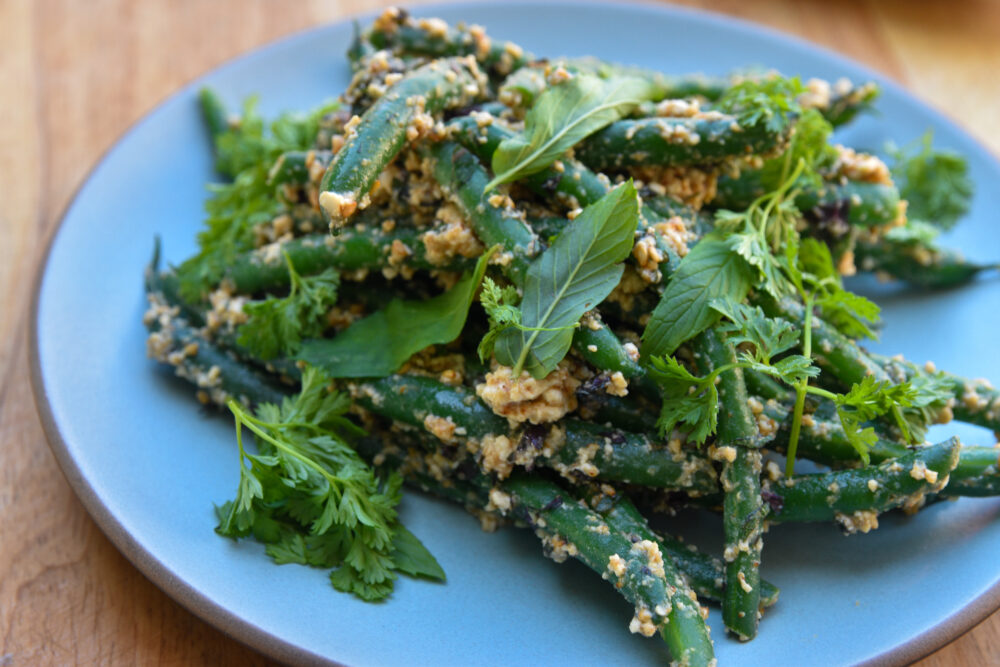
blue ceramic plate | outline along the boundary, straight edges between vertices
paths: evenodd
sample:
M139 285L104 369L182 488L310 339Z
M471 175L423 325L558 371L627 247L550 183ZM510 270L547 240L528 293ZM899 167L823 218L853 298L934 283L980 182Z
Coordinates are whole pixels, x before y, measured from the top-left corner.
M237 461L229 419L200 412L190 390L145 358L141 276L156 234L162 235L168 260L178 261L192 253L208 182L213 178L208 141L195 100L200 85L214 86L230 103L259 92L264 113L308 108L339 93L349 81L345 57L351 26L341 23L298 35L240 58L182 89L127 133L99 163L66 212L40 279L35 310L35 388L50 440L64 471L88 509L116 545L156 584L211 623L272 656L295 661L334 661L350 664L658 664L668 659L662 643L629 635L630 607L580 564L547 561L531 533L512 529L488 535L462 510L413 493L405 498L402 518L439 559L449 576L445 585L403 579L387 604L365 604L330 589L324 571L272 564L257 544L234 544L215 535L213 505L231 497L237 485ZM743 646L725 637L716 611L711 618L721 664L839 664L872 661L896 663L914 659L956 636L995 608L1000 597L1000 501L963 501L932 507L912 519L885 517L876 534L843 538L834 526L779 526L767 536L762 574L782 587L781 601L764 617L759 638ZM539 55L593 55L670 71L719 73L753 63L804 76L882 78L836 55L752 25L701 13L653 6L547 2L501 6L470 4L422 8L417 13L482 23L494 37L515 40ZM936 361L941 368L1000 379L1000 355L995 353L1000 285L996 281L931 295L882 290L886 329L877 350ZM879 115L861 118L843 137L855 145L878 147L889 138L903 143L933 127L939 144L966 153L979 189L970 218L945 240L978 259L997 259L1000 247L994 214L1000 207L1000 166L964 132L886 80ZM708 547L718 548L714 520L690 531ZM992 443L985 430L963 429L967 443Z

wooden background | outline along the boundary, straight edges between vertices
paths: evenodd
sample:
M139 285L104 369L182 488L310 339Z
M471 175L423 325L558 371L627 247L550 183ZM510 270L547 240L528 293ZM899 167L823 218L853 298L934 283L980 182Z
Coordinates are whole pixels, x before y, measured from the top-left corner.
M89 518L64 479L46 443L31 396L27 360L27 318L32 282L45 243L66 203L103 152L134 122L179 86L229 58L295 31L387 3L379 0L278 2L263 0L129 2L112 0L0 0L0 666L48 664L167 664L256 665L268 661L194 617L153 586L119 554ZM1000 3L980 1L894 0L693 0L683 3L748 18L796 34L857 59L895 79L953 117L1000 155ZM924 667L952 664L1000 664L1000 612L919 664Z

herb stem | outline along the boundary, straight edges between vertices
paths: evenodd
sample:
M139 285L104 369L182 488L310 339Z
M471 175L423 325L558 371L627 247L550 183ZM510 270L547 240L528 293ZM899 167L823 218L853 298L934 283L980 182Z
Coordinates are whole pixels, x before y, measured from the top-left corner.
M786 476L793 475L797 449L800 433L806 395L809 391L808 378L803 378L795 385L796 395L792 423L786 455ZM813 297L810 293L804 297L803 355L807 360L811 358L812 341L811 332L813 301ZM831 393L819 389L832 397ZM814 391L810 393L818 393Z
M306 456L267 433L264 429L252 421L247 419L248 415L234 399L228 399L227 405L239 422L243 423L256 435L287 454L298 459L321 475L333 486L341 484L343 480L332 475L312 459ZM263 424L267 422L259 422Z

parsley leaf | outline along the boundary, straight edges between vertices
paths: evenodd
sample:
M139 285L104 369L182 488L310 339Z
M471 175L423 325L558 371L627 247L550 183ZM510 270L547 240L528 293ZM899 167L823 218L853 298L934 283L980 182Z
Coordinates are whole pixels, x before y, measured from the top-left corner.
M741 365L775 377L791 385L818 375L819 371L806 356L798 355L789 355L776 362L772 362L772 358L789 350L799 343L800 330L792 323L780 318L768 318L759 307L751 307L747 305L716 300L712 302L712 308L726 317L730 321L719 326L721 331L728 334L728 340L741 348L740 359Z
M802 160L806 166L796 186L811 185L815 187L822 187L822 172L830 167L836 160L838 155L836 149L828 142L834 128L817 109L803 111L794 124L792 137L788 147L781 155L767 160L761 169L761 182L767 191L777 190L781 187L790 169Z
M801 110L796 98L806 90L798 77L787 78L778 76L759 79L749 79L728 88L715 105L719 110L736 115L740 126L755 126L761 122L770 131L781 132L789 125L792 119Z
M498 185L536 173L549 166L575 144L630 112L641 102L653 98L656 87L641 77L616 77L605 79L587 73L577 73L566 81L550 87L541 93L525 116L525 133L504 140L497 148L492 157L492 166L495 176L486 187L487 192Z
M565 356L572 342L573 330L585 312L603 301L619 282L624 269L622 263L631 251L638 222L638 196L632 182L628 181L612 190L589 206L562 231L550 247L532 262L526 274L521 305L521 326L509 328L499 334L494 351L499 362L514 368L515 378L524 368L537 378L547 376Z
M974 192L974 185L969 175L966 159L960 154L950 151L937 151L932 148L933 133L929 131L916 143L900 148L891 145L886 148L893 161L891 172L900 192L900 196L908 201L908 217L925 221L943 229L949 229L968 212Z
M846 436L861 458L864 465L868 465L870 460L868 452L877 441L877 436L873 428L862 426L868 421L902 407L909 407L917 397L917 392L909 382L894 385L887 381L877 381L869 375L859 383L855 383L847 393L835 396L834 400L838 414Z
M231 183L210 185L211 196L205 204L207 215L205 227L198 235L199 252L178 267L181 294L186 300L196 301L202 299L209 288L220 280L226 267L232 263L238 254L254 247L254 228L273 219L286 208L276 193L276 188L268 184L268 173L272 164L284 151L308 149L315 141L321 117L335 108L336 104L327 104L306 115L284 114L274 121L268 129L256 109L256 98L249 98L244 105L242 116L238 123L218 134L215 139L217 171L234 179Z
M495 344L497 339L503 331L513 326L521 325L521 313L517 305L520 299L515 287L509 285L501 289L491 278L485 277L479 299L489 318L489 329L481 341L477 349L480 360L484 362L493 355Z
M295 269L289 256L285 253L291 284L290 293L284 298L271 297L263 301L246 303L243 308L249 320L239 328L238 343L246 347L253 355L266 360L277 356L294 354L299 348L302 338L320 336L326 327L326 315L337 300L340 275L336 270L330 268L315 276L301 277Z
M819 308L824 319L842 333L853 338L876 338L872 327L879 322L880 309L877 305L864 297L845 290L839 273L834 266L829 247L816 239L807 238L802 240L798 253L799 267L808 287L814 294L814 304Z
M662 437L667 437L676 428L685 424L689 429L688 440L700 444L716 431L718 420L719 402L718 391L715 384L715 373L705 377L695 376L673 357L652 357L649 372L664 393L660 416L657 422L657 427Z
M464 326L476 291L483 278L489 259L499 246L489 250L480 257L474 270L466 274L448 291L430 299L418 300L395 299L384 308L354 323L333 338L304 340L297 358L322 369L333 377L383 377L394 373L414 354L431 345L447 343L458 337Z
M391 593L397 570L431 578L443 578L443 571L417 539L399 524L395 507L399 503L402 478L396 473L380 480L345 440L359 430L344 417L350 403L348 397L328 390L328 379L311 366L303 373L301 393L283 400L282 405L262 404L254 415L233 399L227 403L234 416L240 460L240 479L236 499L220 507L218 533L235 539L252 535L267 545L266 551L276 563L296 563L332 569L331 582L338 590L351 592L365 600L379 600ZM242 431L244 427L254 433L259 453L250 455L243 446ZM399 553L402 565L394 560Z
M734 345L747 344L753 348L752 358L768 364L772 357L790 349L798 343L799 332L795 325L784 319L767 317L759 307L753 307L740 303L732 303L722 300L713 300L710 306L731 321L721 326L720 330L728 335L728 341Z

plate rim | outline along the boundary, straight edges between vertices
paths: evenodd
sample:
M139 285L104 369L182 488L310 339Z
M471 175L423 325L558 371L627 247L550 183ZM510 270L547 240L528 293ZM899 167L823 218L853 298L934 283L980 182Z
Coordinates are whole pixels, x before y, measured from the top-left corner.
M332 658L318 654L274 634L227 609L172 572L169 567L135 540L91 485L75 461L55 419L42 374L39 344L39 309L41 293L52 256L52 251L69 213L98 170L121 143L163 111L164 107L206 78L250 56L260 56L309 35L340 24L372 18L384 9L349 13L335 20L304 28L239 53L194 76L163 97L116 136L88 168L47 234L31 287L28 346L29 377L35 406L48 444L64 477L92 520L125 558L162 592L203 621L264 655L288 663L345 667ZM856 60L794 34L744 18L698 8L679 6L656 0L541 0L505 0L504 5L529 7L541 4L569 6L578 5L623 8L630 12L643 12L686 17L708 24L733 28L784 41L836 64L861 71L909 103L924 107L936 121L968 137L977 151L1000 171L1000 160L962 122L925 101L893 79ZM857 664L867 667L894 667L915 662L959 638L1000 608L1000 576L989 588L956 612L903 643ZM446 0L416 4L411 8L422 14L441 9L452 9L487 4L478 0Z

